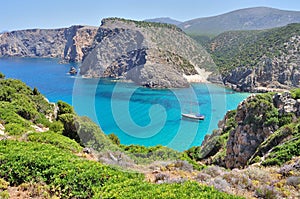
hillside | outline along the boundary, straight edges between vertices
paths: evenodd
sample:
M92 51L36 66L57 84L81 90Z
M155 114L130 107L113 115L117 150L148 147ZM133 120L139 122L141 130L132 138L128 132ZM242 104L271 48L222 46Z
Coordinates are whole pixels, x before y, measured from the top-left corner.
M181 22L177 20L171 19L173 18L165 17L161 17L159 18L147 19L143 20L147 22L164 23L176 25L178 25L183 22Z
M236 90L256 92L258 91L275 88L286 89L293 87L299 87L300 73L299 68L300 58L299 54L300 34L300 24L291 24L284 27L258 31L239 31L225 32L214 38L208 46L208 49L212 54L215 63L223 76L223 82Z
M205 70L210 71L215 70L212 66L212 60L203 48L174 25L136 21L114 18L109 18L103 20L95 38L93 45L84 59L79 72L86 77L102 77L125 78L131 80L140 85L155 88L185 87L188 86L187 75L198 75L198 81L206 82L207 76ZM199 74L200 68L204 71Z
M146 147L133 145L127 146L121 144L115 135L106 136L97 125L87 118L77 116L72 107L64 102L50 103L40 94L36 88L32 89L20 81L9 79L5 80L0 74L0 87L0 194L0 198L12 198L16 197L29 198L168 198L242 198L237 196L229 195L224 192L249 198L283 198L298 198L300 172L298 119L300 107L299 103L300 93L297 89L290 94L265 94L250 97L240 104L237 110L228 112L223 121L219 123L220 128L211 135L207 136L201 147L194 147L185 152L178 152L162 146ZM220 166L225 166L229 168L244 167L243 169L226 170ZM206 166L202 163L207 165L214 164L219 166ZM195 159L203 162L195 163Z
M237 110L228 111L223 120L219 122L218 127L211 135L207 135L201 146L192 148L187 151L190 157L207 165L217 165L231 169L238 168L244 168L245 173L251 172L259 167L265 166L267 168L272 166L274 170L270 169L266 169L264 174L257 170L254 175L259 179L256 183L261 183L264 175L264 181L270 182L270 193L274 191L272 198L295 198L299 197L300 171L300 127L299 123L300 109L300 90L296 89L291 92L279 93L272 93L252 95L238 105ZM295 196L287 195L280 191L291 189L294 185ZM266 180L275 174L273 172L277 173L278 178L271 180ZM251 186L249 182L241 176L241 181Z
M226 31L235 30L258 30L284 26L291 23L300 23L300 11L287 11L264 7L256 7L254 8L248 8L234 11L217 16L201 18L195 19L181 23L179 27L186 32L189 33L204 35L216 35Z
M300 108L299 93L299 88L291 92L277 93L272 93L252 95L238 105L236 110L229 111L225 116L223 120L219 122L218 129L211 134L206 136L205 140L200 147L192 149L198 151L195 157L209 164L215 164L229 168L239 168L256 163L266 166L281 165L300 155L299 146L299 112Z
M97 31L97 27L79 26L73 26L68 28L54 29L41 29L21 30L9 32L4 33L0 34L0 57L6 56L29 57L43 57L58 58L62 59L66 61L75 62L81 61L86 50L92 43L95 35Z
M210 197L229 198L240 198L217 191L213 188L198 183L190 177L196 171L185 159L191 162L197 167L196 163L191 160L183 154L161 146L147 148L139 146L122 146L114 135L106 136L89 118L77 116L72 107L65 103L60 101L56 104L49 103L39 92L36 88L32 89L20 81L9 79L5 80L1 73L0 81L0 197L5 199L18 197L23 198L156 198L206 198ZM161 172L169 173L170 177Z

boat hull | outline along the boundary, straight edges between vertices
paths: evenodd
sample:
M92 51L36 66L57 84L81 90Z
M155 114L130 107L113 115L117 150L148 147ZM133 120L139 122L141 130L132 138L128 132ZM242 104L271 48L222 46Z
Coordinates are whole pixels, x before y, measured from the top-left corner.
M181 114L182 116L183 117L195 120L203 120L206 118L202 115L198 116L193 114L187 114L183 113Z

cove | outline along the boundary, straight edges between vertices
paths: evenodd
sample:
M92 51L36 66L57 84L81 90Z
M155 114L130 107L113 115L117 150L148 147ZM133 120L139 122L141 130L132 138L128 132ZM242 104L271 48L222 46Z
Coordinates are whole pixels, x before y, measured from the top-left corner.
M34 86L52 102L56 102L62 100L72 104L79 115L86 115L99 125L106 134L114 133L119 137L122 144L137 144L147 146L162 145L170 147L176 150L182 151L194 146L200 145L206 134L210 133L217 128L218 121L222 119L227 111L236 108L239 103L249 95L248 93L240 93L212 84L192 84L191 88L177 89L152 89L140 87L132 83L127 82L113 81L105 79L86 79L79 77L70 76L67 72L72 64L59 64L57 59L11 58L2 58L0 61L0 72L4 73L7 78L11 78L20 79L33 88ZM197 122L180 118L182 112L199 112L205 116L205 120Z

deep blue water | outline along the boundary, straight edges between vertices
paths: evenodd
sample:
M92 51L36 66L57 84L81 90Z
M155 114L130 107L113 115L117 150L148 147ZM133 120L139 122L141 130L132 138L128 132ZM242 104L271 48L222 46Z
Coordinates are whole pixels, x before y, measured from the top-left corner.
M139 87L132 83L120 82L115 82L103 79L85 79L78 77L69 76L67 73L71 65L69 64L59 64L56 59L8 58L2 58L0 61L0 71L5 74L7 78L15 78L23 81L32 87L37 87L50 101L54 102L62 100L72 104L79 115L86 115L93 119L102 129L106 134L115 133L120 139L122 144L138 144L147 146L151 146L161 144L181 151L194 146L200 145L206 134L217 128L218 121L222 119L227 110L235 109L239 103L250 94L244 93L238 93L222 87L210 84L193 84L192 87L184 89L166 89L156 90ZM205 121L193 121L181 119L181 112L199 112L205 115Z

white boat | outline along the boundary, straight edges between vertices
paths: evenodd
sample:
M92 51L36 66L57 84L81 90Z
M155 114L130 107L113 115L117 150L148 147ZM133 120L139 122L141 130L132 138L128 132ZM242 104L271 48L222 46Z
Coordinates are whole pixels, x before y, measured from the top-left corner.
M181 114L182 116L183 117L196 120L204 120L205 118L205 116L201 114L196 114L192 113L188 114L190 113L183 113Z

